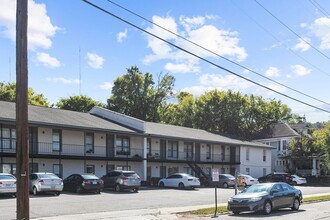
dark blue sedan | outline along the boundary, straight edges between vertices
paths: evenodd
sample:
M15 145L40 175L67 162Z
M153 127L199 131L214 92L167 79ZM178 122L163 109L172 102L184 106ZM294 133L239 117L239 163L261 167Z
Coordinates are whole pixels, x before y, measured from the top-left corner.
M270 214L272 210L282 208L290 208L293 210L298 210L302 201L302 194L300 190L293 187L286 183L279 182L277 183L268 183L256 184L246 189L240 193L232 197L228 201L228 210L233 212L234 214L238 214L244 211L263 211L266 215Z

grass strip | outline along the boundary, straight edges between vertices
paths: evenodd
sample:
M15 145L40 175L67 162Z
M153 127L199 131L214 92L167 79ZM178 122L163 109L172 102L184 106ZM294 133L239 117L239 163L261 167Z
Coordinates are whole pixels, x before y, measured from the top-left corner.
M320 196L314 196L306 198L303 199L303 202L306 203L314 202L325 201L330 200L330 195L324 195ZM215 207L211 207L213 208L208 208L200 209L189 212L189 214L196 215L210 215L215 213ZM227 206L219 206L217 209L217 213L219 214L228 213Z

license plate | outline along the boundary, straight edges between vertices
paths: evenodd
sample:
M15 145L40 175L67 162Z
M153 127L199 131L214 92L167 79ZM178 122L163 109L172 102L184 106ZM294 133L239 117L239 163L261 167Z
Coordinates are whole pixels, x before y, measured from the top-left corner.
M91 183L93 184L97 184L97 182L95 181L93 182Z

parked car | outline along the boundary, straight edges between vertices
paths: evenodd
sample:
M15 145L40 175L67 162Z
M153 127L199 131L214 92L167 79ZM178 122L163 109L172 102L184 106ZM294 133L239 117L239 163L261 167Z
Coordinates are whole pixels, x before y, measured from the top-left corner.
M162 188L165 187L178 187L179 189L190 188L200 187L200 182L198 178L193 176L189 174L183 173L176 173L164 178L160 179L158 185L158 186Z
M141 185L141 180L139 175L134 171L114 170L113 170L101 178L104 182L104 188L111 188L115 189L115 191L119 192L123 190L131 190L134 192L138 192L139 188Z
M307 183L307 182L306 178L304 178L294 174L295 175L290 176L292 177L292 185L302 185Z
M290 174L286 173L273 173L259 178L258 177L258 181L261 183L272 182L284 182L290 184L292 183L292 178Z
M245 186L249 186L259 183L258 179L254 178L253 177L249 175L243 174L244 175L239 175L242 176L244 178Z
M56 175L52 173L42 172L36 172L38 173L34 173L30 174L30 181L29 188L30 192L36 195L41 192L52 192L56 195L60 195L63 189L63 180Z
M302 194L300 190L295 188L287 183L280 182L278 183L265 183L252 185L252 186L247 188L240 193L228 199L228 210L233 212L234 214L238 214L244 211L263 211L266 215L270 214L272 210L283 208L290 208L293 210L298 210L300 205L302 201Z
M64 179L64 190L67 191L72 191L78 193L84 192L91 191L95 192L99 194L103 191L104 185L103 180L97 177L96 175L92 174L73 174Z
M16 197L16 177L10 174L6 173L0 173L0 194L10 194L14 196L12 197Z
M235 185L235 177L229 174L219 174L219 187L227 188L230 187L234 187Z

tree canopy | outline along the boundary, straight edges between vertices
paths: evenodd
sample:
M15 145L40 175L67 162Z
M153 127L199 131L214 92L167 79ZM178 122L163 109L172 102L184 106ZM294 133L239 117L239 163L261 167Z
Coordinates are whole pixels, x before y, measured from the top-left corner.
M4 101L15 102L16 100L16 83L12 83L8 82L6 85L4 82L0 82L0 100ZM43 106L49 106L49 104L43 94L36 94L34 90L32 88L28 88L28 103L32 105Z
M80 95L78 96L71 96L68 98L61 98L56 104L57 107L63 109L75 111L84 112L88 112L95 106L106 107L106 105L100 102L96 101L89 97L85 95Z
M107 101L107 105L108 109L124 114L144 120L157 122L160 120L159 109L165 105L165 101L172 96L173 92L174 81L175 81L174 77L168 74L162 75L163 74L158 75L157 83L155 83L152 74L148 73L142 74L136 66L127 69L127 73L119 77L114 81L114 85L112 89L112 94Z

